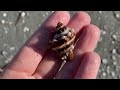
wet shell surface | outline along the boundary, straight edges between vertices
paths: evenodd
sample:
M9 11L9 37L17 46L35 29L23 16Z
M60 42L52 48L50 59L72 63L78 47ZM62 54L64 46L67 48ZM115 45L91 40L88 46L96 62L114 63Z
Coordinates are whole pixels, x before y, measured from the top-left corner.
M51 49L54 51L56 51L62 60L67 60L65 61L70 60L73 58L73 53L75 38L75 34L74 29L68 27L64 25L62 24L64 23L58 22L57 27L56 25L56 30L55 30L53 39L50 41L52 45Z

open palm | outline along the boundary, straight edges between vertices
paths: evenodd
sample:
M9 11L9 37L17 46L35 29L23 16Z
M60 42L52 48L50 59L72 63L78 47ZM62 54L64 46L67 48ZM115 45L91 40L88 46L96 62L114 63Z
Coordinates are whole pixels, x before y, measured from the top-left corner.
M78 41L74 51L75 55L74 59L71 61L66 63L62 69L57 77L57 78L62 79L79 79L77 78L86 79L92 79L96 78L100 65L100 58L98 54L94 52L94 50L96 46L100 36L100 31L98 27L94 25L90 24L91 20L89 15L87 13L83 12L77 12L74 16L70 18L70 16L68 12L64 11L57 11L51 14L47 19L41 26L31 37L23 46L19 51L12 61L4 70L1 74L0 78L5 79L53 79L60 67L62 62L56 54L56 53L53 52L49 50L50 51L47 51L49 46L49 41L52 35L52 32L56 29L54 29L59 21L60 22L61 22L68 26L72 28L74 28L78 38L79 38L79 41ZM44 55L44 59L43 57Z

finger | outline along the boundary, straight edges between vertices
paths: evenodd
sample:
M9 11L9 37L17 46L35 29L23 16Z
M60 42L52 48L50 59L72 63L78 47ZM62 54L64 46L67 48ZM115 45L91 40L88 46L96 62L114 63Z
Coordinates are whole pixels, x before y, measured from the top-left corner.
M42 78L40 77L45 78L53 78L58 70L61 64L61 61L55 60L59 58L55 58L55 56L53 53L49 53L45 58L40 64L38 68L38 69L34 75L35 77L39 77ZM83 12L77 12L70 20L68 24L66 25L68 26L75 29L76 30L76 34L83 26L90 24L90 17L87 13ZM65 25L67 24L65 23L64 23Z
M93 51L96 47L100 36L100 29L96 26L92 24L91 24L87 26L83 29L79 38L79 42L78 40L76 47L76 51L78 51L82 53L87 52Z
M91 20L90 16L85 12L81 11L80 11L76 13L70 20L67 26L73 28L74 28L74 29L76 33L76 34L81 31L81 29L85 26L90 24Z
M43 24L34 34L26 43L19 52L14 58L13 60L6 69L3 73L7 73L8 75L9 71L13 70L19 72L24 72L28 74L29 75L33 74L41 60L42 57L46 50L47 49L49 40L51 36L51 34L50 30L54 30L54 29L56 25L59 21L64 22L68 22L69 18L68 12L62 11L61 12L57 11L59 12L54 12L53 14L48 17L48 18Z
M82 54L86 52L90 52L94 50L96 46L100 36L100 31L98 27L94 25L89 25L85 28L83 29L85 30L82 30L80 35L79 40L76 46L74 51L75 55L75 57L73 61L66 63L64 67L63 66L63 70L61 70L59 77L60 78L73 78L75 74L78 67L79 67L79 63L80 64L82 59L80 58L82 58Z
M100 65L100 57L97 53L93 52L90 52L85 54L81 63L74 78L77 79L95 79L97 76Z

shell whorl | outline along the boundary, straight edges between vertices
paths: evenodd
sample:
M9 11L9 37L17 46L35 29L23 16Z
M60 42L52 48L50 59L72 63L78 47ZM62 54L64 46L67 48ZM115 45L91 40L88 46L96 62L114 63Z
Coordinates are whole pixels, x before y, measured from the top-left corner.
M73 53L74 46L75 34L74 29L68 27L64 25L62 24L64 23L58 22L58 24L57 24L54 36L51 42L52 44L52 50L57 52L60 56L62 60L67 60L71 58L69 58L71 54L72 53Z

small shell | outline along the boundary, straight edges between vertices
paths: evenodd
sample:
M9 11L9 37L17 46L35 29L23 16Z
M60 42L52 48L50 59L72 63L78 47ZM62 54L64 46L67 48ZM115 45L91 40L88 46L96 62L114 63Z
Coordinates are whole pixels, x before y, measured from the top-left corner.
M55 34L51 42L52 42L52 50L57 52L60 56L62 60L71 60L73 57L73 52L75 40L75 33L73 28L70 28L63 25L63 23L59 22L58 23L56 27Z

